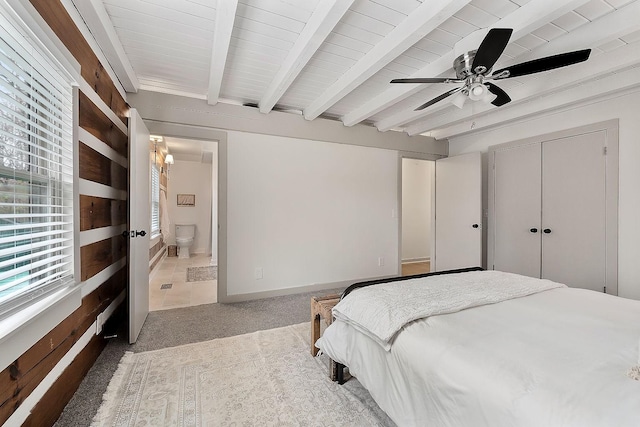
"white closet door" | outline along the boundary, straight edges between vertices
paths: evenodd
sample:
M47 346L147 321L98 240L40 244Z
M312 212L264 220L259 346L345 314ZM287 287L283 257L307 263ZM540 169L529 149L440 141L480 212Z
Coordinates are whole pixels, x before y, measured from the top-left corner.
M540 277L541 267L541 145L538 143L502 149L494 152L494 184L495 188L494 207L494 254L493 269L502 271L516 273L533 277Z
M478 152L441 159L435 162L435 229L434 233L435 249L432 259L432 271L438 271L469 267L482 266L482 233L481 229L482 219L482 179L481 154Z
M545 142L542 146L542 213L542 226L543 230L542 247L542 277L576 287L602 291L605 285L606 235L605 153L606 133L601 131Z

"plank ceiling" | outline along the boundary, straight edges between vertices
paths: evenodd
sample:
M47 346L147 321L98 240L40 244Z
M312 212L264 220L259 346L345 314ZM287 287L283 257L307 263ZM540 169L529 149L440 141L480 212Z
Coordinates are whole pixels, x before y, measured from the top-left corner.
M360 123L377 127L381 131L394 130L443 138L465 132L458 124L499 114L508 119L527 114L527 104L545 97L545 108L552 109L587 99L623 91L640 84L639 78L627 78L627 74L640 75L640 0L236 0L109 0L97 1L73 0L127 91L148 90L206 99L211 105L221 101L255 105L265 114L275 108L303 115L309 121L321 116L340 120L349 127ZM593 53L587 62L547 72L498 82L514 101L499 108L486 103L468 101L461 110L446 99L418 112L414 108L455 87L450 84L390 85L392 78L455 76L451 63L459 54L476 48L490 28L514 28L511 40L494 69L562 52L591 48Z

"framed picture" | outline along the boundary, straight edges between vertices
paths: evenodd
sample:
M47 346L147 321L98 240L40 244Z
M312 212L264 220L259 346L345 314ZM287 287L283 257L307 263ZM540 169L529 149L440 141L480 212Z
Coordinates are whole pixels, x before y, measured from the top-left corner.
M177 194L177 205L180 206L195 206L195 194Z

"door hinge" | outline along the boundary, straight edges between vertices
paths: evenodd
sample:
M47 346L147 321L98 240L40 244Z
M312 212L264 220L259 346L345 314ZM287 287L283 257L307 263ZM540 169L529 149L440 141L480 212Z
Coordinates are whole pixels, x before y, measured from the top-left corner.
M606 288L606 286L603 287L603 292L606 294L607 293Z
M605 147L607 146L603 147L603 155L607 155L607 147Z

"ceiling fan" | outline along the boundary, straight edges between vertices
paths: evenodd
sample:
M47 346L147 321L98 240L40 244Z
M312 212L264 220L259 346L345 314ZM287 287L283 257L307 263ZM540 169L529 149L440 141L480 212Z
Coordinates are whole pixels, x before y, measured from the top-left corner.
M506 92L487 80L499 80L513 77L517 77L550 70L586 61L589 57L591 49L587 49L559 54L529 61L507 67L491 73L494 65L507 46L513 30L508 28L495 28L490 30L478 48L461 55L454 60L453 67L456 73L457 78L409 78L393 79L390 83L463 83L463 86L448 91L416 108L415 112L421 110L459 92L459 94L452 102L461 109L467 97L473 101L484 100L498 107L512 101Z

